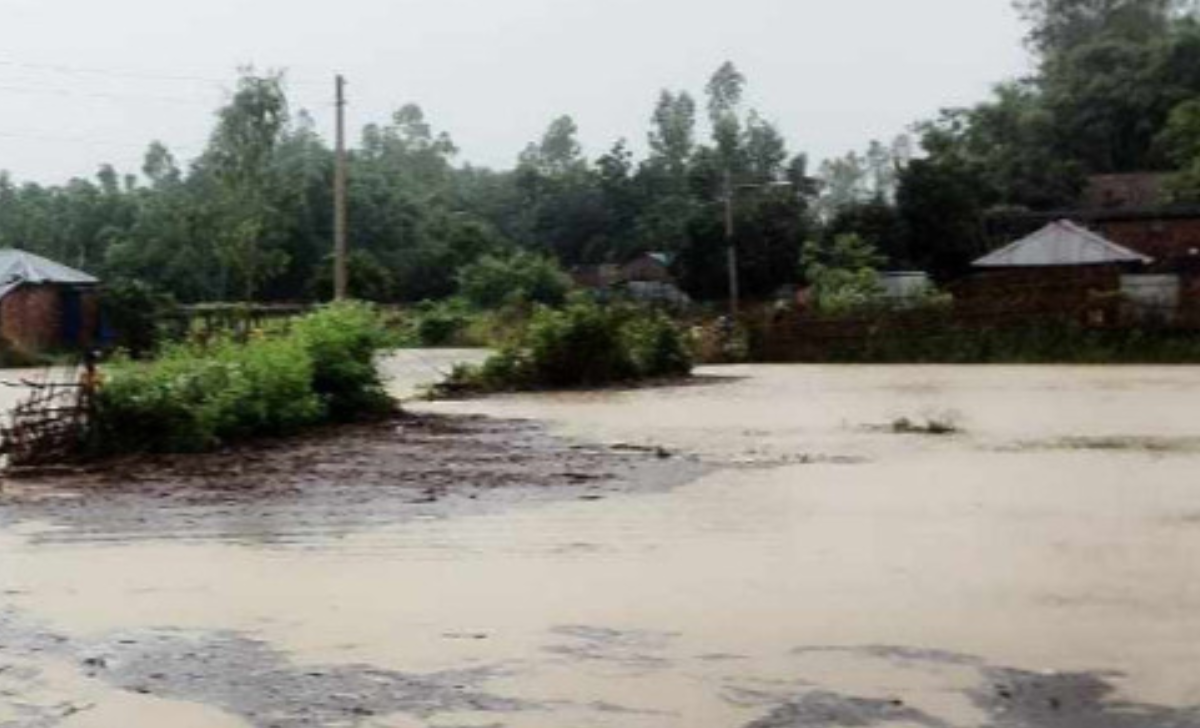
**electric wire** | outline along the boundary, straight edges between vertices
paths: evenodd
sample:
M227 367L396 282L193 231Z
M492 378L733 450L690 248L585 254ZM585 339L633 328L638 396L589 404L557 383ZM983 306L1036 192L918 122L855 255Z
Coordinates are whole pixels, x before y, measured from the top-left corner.
M9 58L0 58L0 67L4 67L69 75L88 75L144 81L196 83L224 86L230 84L230 78L172 73L158 73L120 69L20 61ZM327 86L329 82L306 78L294 78L284 71L283 76L285 84Z

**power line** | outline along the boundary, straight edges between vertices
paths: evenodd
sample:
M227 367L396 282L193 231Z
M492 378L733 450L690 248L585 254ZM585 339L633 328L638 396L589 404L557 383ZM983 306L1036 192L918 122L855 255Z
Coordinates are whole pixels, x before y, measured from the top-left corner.
M92 137L78 137L40 134L41 133L16 132L0 130L0 139L12 139L35 142L83 144L116 147L126 147L132 149L147 149L152 142L141 143L111 139L107 139ZM178 146L162 143L172 152L194 153L203 148L203 145L188 145Z
M6 58L0 58L0 67L6 67L73 75L95 75L135 80L171 82L202 83L222 86L230 83L230 77L220 78L196 75L152 73L120 69L54 64L24 62ZM324 82L302 79L293 79L284 71L285 83L300 85L324 85Z
M37 95L47 95L119 101L148 101L164 103L198 105L199 104L212 105L212 99L158 96L152 95L98 92L83 92L57 88L35 88L5 85L0 85L0 92L4 92Z

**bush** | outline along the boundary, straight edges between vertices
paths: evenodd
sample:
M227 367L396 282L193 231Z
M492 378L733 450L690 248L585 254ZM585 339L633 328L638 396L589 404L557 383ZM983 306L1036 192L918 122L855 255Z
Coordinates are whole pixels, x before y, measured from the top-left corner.
M462 269L458 276L461 295L473 306L483 309L494 309L510 303L523 302L556 306L564 302L572 284L570 279L560 268L554 260L529 253L521 252L507 257L486 255Z
M649 316L633 318L626 326L624 333L628 350L633 363L640 376L653 377L685 376L690 373L693 363L693 357L685 337L670 319L660 312Z
M691 371L692 360L685 335L664 315L626 306L603 307L581 299L560 310L540 308L515 340L479 367L458 367L435 392L445 394L464 391L586 387L660 377L683 376Z
M295 322L291 335L299 341L313 362L313 390L322 401L331 419L344 420L365 414L377 413L392 407L375 364L375 353L396 343L376 310L371 306L360 303L342 303L324 308Z
M464 334L472 322L474 317L468 305L460 299L450 299L434 303L423 303L412 312L409 322L406 340L415 345L429 347L457 345L462 343Z
M435 302L427 302L403 313L399 326L401 339L406 346L427 347L501 348L516 337L527 326L532 315L532 307L521 303L510 303L494 310L476 310L461 297Z
M804 276L810 285L810 301L815 310L824 313L841 313L869 307L876 302L882 292L878 277L878 269L884 262L883 257L867 242L855 234L838 235L829 243L810 241L803 246L801 264Z
M169 323L177 321L176 316L178 305L172 297L143 282L134 280L123 280L106 285L101 301L103 319L114 335L114 344L135 356L149 355L164 340L173 338Z
M252 437L286 435L322 421L343 420L384 411L392 406L373 363L376 350L389 343L380 320L372 308L359 304L338 304L296 320L291 328L256 333L247 343L238 343L228 336L206 344L179 344L165 348L157 358L145 363L122 358L105 367L104 381L97 394L90 439L94 453L104 455L138 452L195 452L209 450L229 442Z

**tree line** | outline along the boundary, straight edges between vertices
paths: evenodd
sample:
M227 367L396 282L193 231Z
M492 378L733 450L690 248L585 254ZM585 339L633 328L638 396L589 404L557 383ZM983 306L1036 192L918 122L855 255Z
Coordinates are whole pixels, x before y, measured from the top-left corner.
M390 301L417 301L446 297L458 290L461 270L480 259L540 255L566 267L624 261L641 252L660 251L675 255L685 284L702 297L720 295L724 246L721 199L726 172L739 181L794 181L792 191L766 190L737 201L746 283L752 293L764 294L794 277L800 245L810 231L810 208L815 192L803 155L791 155L780 131L758 113L742 109L745 78L729 63L714 75L704 94L711 139L701 140L698 103L690 93L663 91L651 115L648 155L638 161L624 140L593 160L583 154L574 120L566 115L551 122L542 137L522 151L513 170L498 171L457 162L458 149L447 133L437 131L416 104L404 105L387 122L366 124L349 154L350 265L352 293L362 298ZM190 302L229 300L310 300L328 297L331 288L332 182L335 156L306 112L290 110L284 76L244 73L225 107L221 108L204 152L186 167L160 142L149 145L140 175L122 175L106 164L93 179L74 179L63 185L20 184L0 174L0 245L26 248L113 280L138 280Z
M417 105L405 105L384 122L365 125L350 152L351 287L358 298L403 302L443 298L458 291L463 268L482 260L540 255L565 267L623 261L646 251L670 253L684 289L702 300L725 295L723 199L726 176L738 183L786 183L739 192L734 207L745 294L759 298L798 280L802 247L853 233L874 247L892 267L916 267L951 278L985 247L983 219L996 208L1044 210L1072 205L1091 174L1142 171L1171 173L1170 195L1178 202L1200 202L1200 28L1193 6L1179 0L1022 0L1016 4L1029 26L1027 42L1038 63L1030 77L1001 83L987 101L915 125L913 132L810 169L807 155L790 150L781 129L744 103L746 79L731 62L715 71L702 94L664 89L648 115L647 152L639 158L624 139L592 159L583 153L575 120L563 115L522 151L513 169L495 170L460 162L454 140L434 127ZM74 179L62 185L22 184L0 173L0 245L24 248L93 272L110 281L141 281L185 301L300 301L327 298L332 287L331 262L333 153L306 112L291 109L284 75L242 73L200 156L185 166L161 143L151 143L138 176L103 166L94 179Z
M1168 204L1200 203L1200 28L1194 3L1177 0L1021 0L1015 4L1028 26L1027 44L1037 63L1030 77L1000 83L987 100L972 107L944 110L938 117L915 125L917 154L909 156L907 143L902 145L891 183L874 186L870 153L836 160L825 179L834 184L840 204L828 220L828 229L859 234L885 253L894 265L914 265L948 278L962 273L970 261L988 249L984 222L991 213L1060 210L1077 206L1088 176L1104 174L1152 172L1167 175Z

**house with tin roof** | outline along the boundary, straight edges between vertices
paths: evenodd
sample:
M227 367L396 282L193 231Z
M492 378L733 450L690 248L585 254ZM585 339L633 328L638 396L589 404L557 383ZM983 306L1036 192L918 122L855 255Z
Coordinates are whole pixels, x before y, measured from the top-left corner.
M83 348L94 344L100 325L99 298L99 280L91 275L24 250L0 248L0 336L10 346L26 354L35 354L58 350Z

